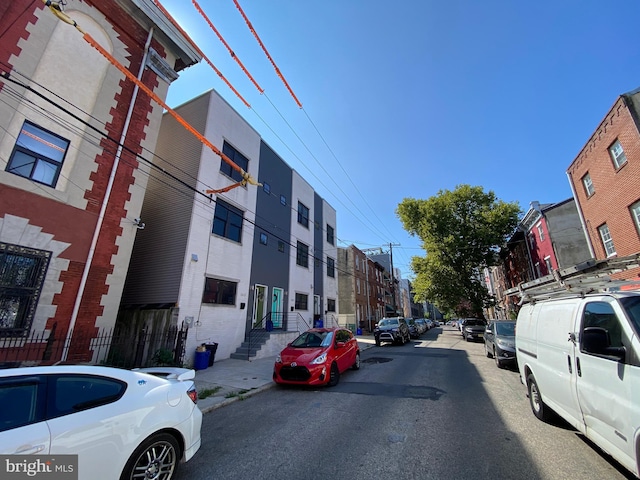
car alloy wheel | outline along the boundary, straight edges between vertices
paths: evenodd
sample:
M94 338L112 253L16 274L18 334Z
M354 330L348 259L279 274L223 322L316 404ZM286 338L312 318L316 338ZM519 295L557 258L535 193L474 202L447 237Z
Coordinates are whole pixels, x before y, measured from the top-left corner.
M546 405L542 400L539 388L535 379L531 373L527 378L527 384L531 408L535 416L539 419L543 421L547 421L550 416L549 409Z
M503 366L503 365L496 352L495 347L493 349L493 356L495 360L496 365L498 368L502 368Z
M338 384L340 379L340 373L336 363L335 362L331 365L330 374L328 385L330 386L334 386Z
M358 352L357 351L355 361L351 368L354 370L358 370L360 367L360 353Z
M171 479L178 465L179 453L179 446L177 441L172 435L165 433L161 433L152 436L147 439L137 448L129 459L121 476L121 480L147 479L160 480L167 480Z

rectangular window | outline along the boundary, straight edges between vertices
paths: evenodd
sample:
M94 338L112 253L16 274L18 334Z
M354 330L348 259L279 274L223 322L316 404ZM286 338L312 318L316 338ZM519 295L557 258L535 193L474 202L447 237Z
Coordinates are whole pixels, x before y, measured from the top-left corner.
M617 170L627 162L626 155L618 139L616 139L614 143L609 147L609 152L614 165Z
M240 210L228 204L219 198L217 198L216 203L212 233L240 243L241 241L243 218L243 212Z
M248 159L225 141L223 145L222 153L246 172L248 171ZM242 174L239 172L223 159L221 159L221 164L220 171L234 180L238 182L242 180Z
M268 238L266 233L262 232L260 234L260 244L265 245L267 245L267 238Z
M282 195L280 195L280 203L284 206L288 205L287 204L286 196Z
M298 310L307 310L308 308L308 295L300 293L296 293L295 296L295 309Z
M335 278L335 260L332 258L327 256L327 276L334 278Z
M356 278L356 286L357 294L360 294L361 292L360 278Z
M638 231L639 234L640 232L640 201L639 201L635 203L630 207L630 210L633 220Z
M278 241L278 251L282 253L284 253L285 249L285 245L283 241Z
M334 228L331 226L327 224L326 236L326 240L329 244L334 245L335 245L334 234Z
M271 191L270 188L270 184L266 183L268 182L263 182L263 191L268 195L269 195Z
M235 305L236 298L237 284L236 282L227 281L213 278L206 278L203 295L202 303L228 305Z
M545 257L544 259L546 266L547 270L547 274L551 274L553 270L552 264L550 258L551 257Z
M544 235L544 231L542 226L540 222L536 227L537 227L538 234L540 239L540 241L544 241L545 236Z
M328 298L327 301L327 310L330 312L335 312L336 310L336 300L334 299Z
M297 265L308 268L308 261L309 247L303 243L298 241L297 246L296 261Z
M587 173L583 176L582 181L586 194L589 198L595 191L594 187L589 173Z
M298 223L308 228L309 220L309 209L305 205L300 202L298 202L298 215L297 219Z
M612 256L616 254L613 242L608 225L603 223L598 229L601 239L603 243L603 246L607 255L608 256Z
M70 141L64 139L29 122L25 121L19 134L7 166L6 171L49 186L55 187Z
M43 251L4 243L0 243L0 336L13 336L26 334L30 329L49 263L51 252Z

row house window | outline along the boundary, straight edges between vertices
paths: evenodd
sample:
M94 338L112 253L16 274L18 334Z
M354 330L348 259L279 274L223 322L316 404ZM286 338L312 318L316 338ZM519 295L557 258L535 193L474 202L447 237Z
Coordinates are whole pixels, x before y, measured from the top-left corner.
M327 224L326 235L326 242L332 245L335 245L335 237L334 228L331 226Z
M307 228L308 228L309 222L309 208L300 202L298 202L298 214L297 219L298 223L302 225Z
M616 139L614 143L609 147L609 152L615 168L618 169L624 165L627 161L626 155L619 140Z
M248 159L225 141L223 144L223 148L222 153L240 168L246 172L248 171ZM220 171L237 182L243 181L242 174L231 166L228 162L221 160L221 164Z
M214 278L206 278L203 296L202 303L210 304L235 305L236 301L237 282L233 282Z
M308 268L308 260L309 250L309 246L299 241L297 243L296 261L297 265Z
M595 189L591 178L589 173L587 173L583 176L582 181L587 197L591 196L595 193Z
M335 278L335 260L332 258L327 256L327 276L334 278Z
M634 222L639 234L640 234L640 201L638 201L630 207L631 216L632 216Z
M65 155L69 146L69 141L37 126L25 120L6 168L6 171L48 186L55 187L60 173Z
M243 221L243 212L237 208L225 202L219 198L217 198L216 203L212 233L236 242L240 243L241 241Z
M606 253L608 257L615 255L616 253L610 231L608 226L606 223L597 228L599 233Z

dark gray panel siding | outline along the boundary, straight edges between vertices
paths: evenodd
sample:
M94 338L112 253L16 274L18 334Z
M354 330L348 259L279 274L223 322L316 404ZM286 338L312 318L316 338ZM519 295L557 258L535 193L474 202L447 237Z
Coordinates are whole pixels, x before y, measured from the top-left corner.
M326 271L326 260L323 246L324 234L326 227L323 217L323 200L318 194L314 192L314 255L319 261L314 261L314 294L319 296L324 306L324 274ZM324 316L324 310L320 312Z
M295 249L290 246L291 234L291 217L293 213L291 204L292 192L292 169L268 146L261 141L258 181L269 185L270 193L265 192L264 187L258 187L255 224L253 243L253 257L250 280L252 286L258 283L269 287L269 295L273 286L285 289L283 306L285 310L289 304L288 296L289 272L290 261L295 261ZM249 300L247 311L247 324L251 322L253 311L253 296L254 290L250 290ZM261 233L267 234L267 245L260 244ZM284 242L284 253L278 250L278 242ZM281 204L281 194L286 200L286 205Z
M155 155L153 159L154 163L186 184L186 186L157 170L152 168L140 217L145 224L145 228L137 233L121 303L125 305L158 304L173 304L177 302L194 201L203 201L193 190L196 185L203 145L171 116L166 114L162 121ZM205 94L178 108L181 116L200 132L204 131L209 94Z

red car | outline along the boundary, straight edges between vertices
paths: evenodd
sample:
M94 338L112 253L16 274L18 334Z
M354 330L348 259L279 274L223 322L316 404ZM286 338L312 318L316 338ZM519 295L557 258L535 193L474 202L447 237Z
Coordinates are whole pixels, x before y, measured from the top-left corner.
M350 329L339 328L313 328L303 333L287 346L276 358L273 376L274 381L279 384L302 385L326 385L333 386L338 384L341 373L350 368L357 370L360 366L360 353L357 341Z

